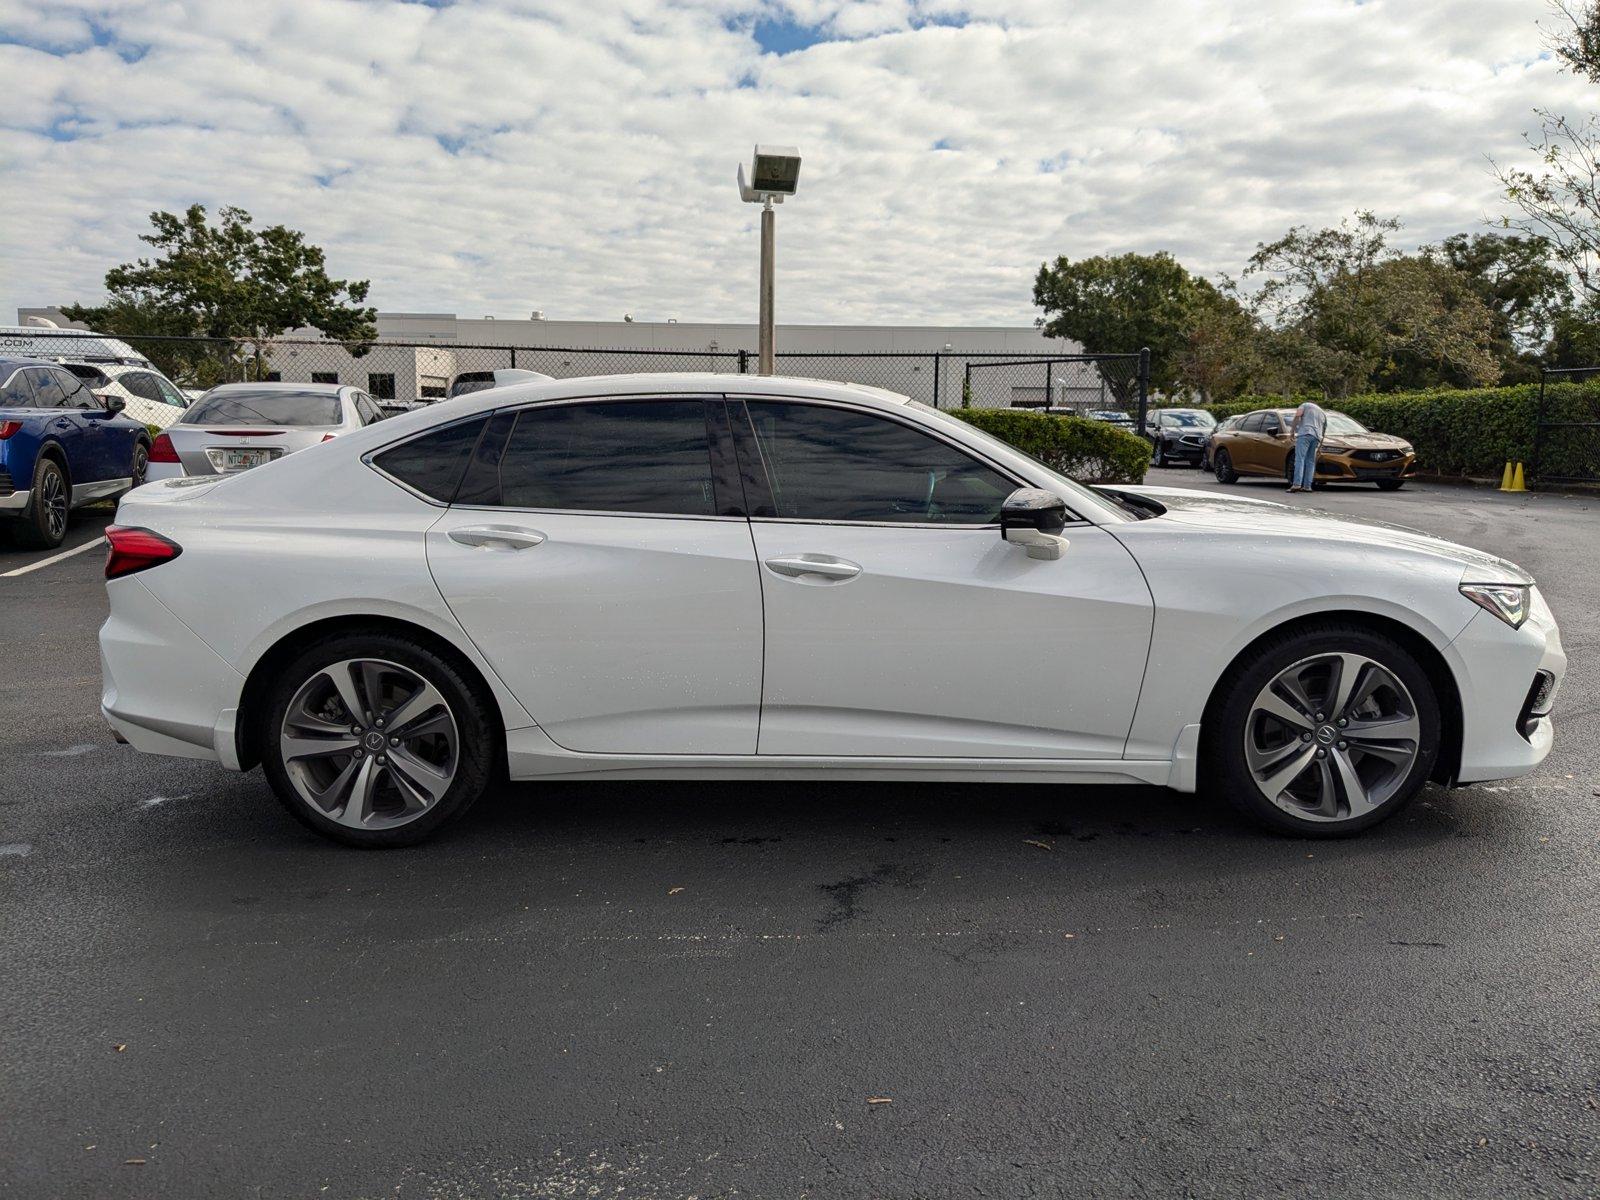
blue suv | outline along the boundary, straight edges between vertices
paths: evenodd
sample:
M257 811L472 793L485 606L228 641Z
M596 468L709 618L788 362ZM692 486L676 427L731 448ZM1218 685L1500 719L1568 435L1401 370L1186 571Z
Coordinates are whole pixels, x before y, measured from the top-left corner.
M51 363L26 358L0 357L0 528L9 527L17 541L26 546L48 548L60 545L66 534L69 510L90 501L121 494L144 481L151 441L145 425L123 415L124 401L114 395L103 399L88 390L76 375Z

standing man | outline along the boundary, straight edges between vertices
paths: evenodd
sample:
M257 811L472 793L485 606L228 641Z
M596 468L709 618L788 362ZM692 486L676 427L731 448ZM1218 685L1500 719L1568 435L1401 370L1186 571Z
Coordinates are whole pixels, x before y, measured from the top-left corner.
M1326 428L1326 414L1322 407L1314 401L1308 400L1301 403L1294 413L1292 424L1295 448L1295 466L1289 492L1312 492L1314 485L1314 478L1317 459Z

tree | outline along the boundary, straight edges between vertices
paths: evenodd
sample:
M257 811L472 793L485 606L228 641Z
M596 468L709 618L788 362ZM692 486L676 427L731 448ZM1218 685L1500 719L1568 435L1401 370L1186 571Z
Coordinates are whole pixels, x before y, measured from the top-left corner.
M1537 378L1537 357L1551 336L1556 319L1568 310L1572 300L1570 276L1555 260L1552 244L1544 237L1521 237L1490 233L1472 234L1460 233L1447 238L1436 247L1423 247L1423 255L1460 273L1491 312L1493 320L1489 349L1500 364L1506 383Z
M294 328L313 327L333 339L362 342L375 338L375 309L364 306L370 283L332 279L327 273L323 249L307 243L304 234L281 225L256 228L249 213L234 207L221 208L217 225L208 222L205 208L196 203L182 215L161 211L150 214L154 232L140 237L159 252L155 257L113 267L104 277L110 299L100 306L68 305L61 310L68 318L113 333L249 340L259 368L266 342Z
M1556 258L1570 270L1583 290L1591 297L1600 297L1600 276L1595 273L1600 257L1600 124L1594 115L1573 119L1542 109L1536 111L1541 121L1540 135L1526 139L1540 161L1538 170L1494 166L1507 198L1520 210L1521 216L1502 219L1503 227L1547 240ZM1593 82L1600 82L1600 4L1592 1L1577 7L1562 0L1554 0L1551 6L1563 27L1551 40L1551 49L1568 70Z
M1216 295L1216 288L1193 276L1166 251L1151 255L1129 254L1093 257L1073 262L1063 256L1040 266L1034 285L1034 301L1046 314L1037 321L1047 336L1072 338L1094 353L1132 353L1149 346L1151 352L1152 386L1169 392L1181 385L1177 370L1188 340L1188 332L1195 309Z
M1290 377L1335 397L1368 387L1479 386L1499 379L1499 365L1486 347L1494 316L1462 271L1423 255L1403 255L1388 245L1388 235L1400 229L1399 221L1364 211L1335 228L1295 227L1275 242L1259 245L1244 274L1264 277L1253 301L1264 322L1282 337L1276 349Z

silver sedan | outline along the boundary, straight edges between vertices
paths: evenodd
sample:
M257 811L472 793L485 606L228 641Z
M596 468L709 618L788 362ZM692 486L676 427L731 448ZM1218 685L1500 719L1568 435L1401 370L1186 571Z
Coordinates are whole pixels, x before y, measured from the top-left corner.
M380 420L384 416L374 400L358 388L339 384L261 383L225 384L210 390L156 439L151 448L148 481L186 476L226 475L241 472Z

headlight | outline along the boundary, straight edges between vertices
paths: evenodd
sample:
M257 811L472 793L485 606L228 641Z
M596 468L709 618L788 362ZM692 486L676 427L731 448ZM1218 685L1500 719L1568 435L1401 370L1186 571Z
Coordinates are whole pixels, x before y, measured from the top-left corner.
M1459 587L1461 594L1496 616L1514 629L1519 628L1528 619L1530 599L1530 585L1507 583L1462 583Z
M1335 440L1327 440L1322 443L1320 449L1331 452L1340 453L1348 451L1350 447L1347 443Z
M1413 445L1405 441L1397 448L1402 455L1412 455L1415 453Z

